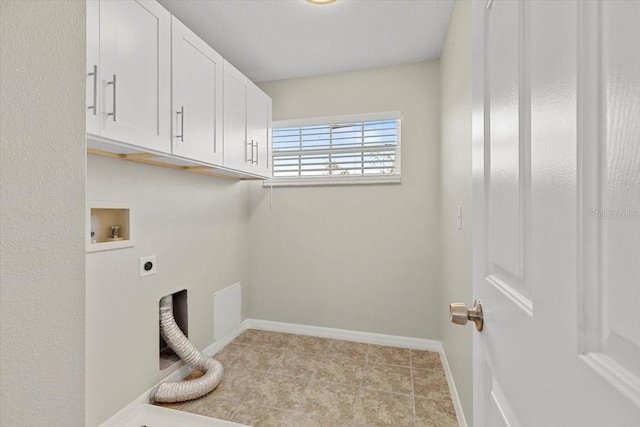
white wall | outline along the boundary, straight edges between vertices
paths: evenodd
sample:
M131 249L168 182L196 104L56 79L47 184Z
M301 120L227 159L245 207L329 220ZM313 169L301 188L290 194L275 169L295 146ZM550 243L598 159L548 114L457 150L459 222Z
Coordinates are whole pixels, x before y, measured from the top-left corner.
M462 327L449 323L446 310L450 302L472 303L471 201L471 1L456 1L440 62L441 68L441 208L442 251L441 256L441 304L438 309L442 322L442 341L463 407L467 423L471 426L472 418L472 335L474 330L471 326ZM456 211L458 206L463 206L463 229L458 231L456 221Z
M245 183L89 155L88 161L87 199L127 201L134 203L136 247L87 254L87 426L97 425L139 396L164 376L159 369L158 352L158 301L162 296L188 288L189 338L201 350L213 343L213 292L237 282L242 282L246 303L248 250L247 187ZM139 278L139 256L157 255L157 275Z
M423 63L263 83L260 87L273 98L273 120L398 110L402 111L402 185L389 185L276 188L273 195L273 210L269 206L269 190L252 184L250 199L250 264L251 296L248 315L253 318L387 334L435 339L439 338L438 276L439 266L439 67L437 61Z
M85 3L76 1L2 1L0 8L0 55L1 167L0 214L1 218L0 289L0 426L80 426L84 424L85 309L84 264L85 132L84 88L85 58Z

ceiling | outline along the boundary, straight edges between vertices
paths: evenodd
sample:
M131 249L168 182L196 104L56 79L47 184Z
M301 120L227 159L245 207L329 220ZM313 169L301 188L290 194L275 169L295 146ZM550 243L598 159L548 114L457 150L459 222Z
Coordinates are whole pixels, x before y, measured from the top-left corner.
M301 0L158 0L162 5L253 81L266 81L418 62L439 58L453 7L453 0L339 0L329 5L313 5Z

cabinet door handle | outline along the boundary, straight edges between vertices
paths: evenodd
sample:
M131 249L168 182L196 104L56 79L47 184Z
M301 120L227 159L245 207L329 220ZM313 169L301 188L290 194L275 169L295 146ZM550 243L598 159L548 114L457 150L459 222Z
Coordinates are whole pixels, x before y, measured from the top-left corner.
M255 142L255 161L252 161L252 163L257 165L259 161L259 151L258 146L259 142L257 139ZM254 157L252 152L252 158Z
M97 65L93 65L93 72L88 73L89 76L93 76L93 105L89 106L88 108L89 110L93 110L93 116L97 115L97 69L98 69Z
M245 154L246 162L250 162L252 165L254 162L254 153L253 149L254 145L254 141L252 138L251 142L247 142L246 145L246 152ZM251 152L251 158L249 158L249 151L252 151ZM251 146L251 149L249 150L249 146Z
M181 142L184 142L184 106L181 106L181 110L176 112L177 115L180 115L181 127L180 126L181 132L181 134L177 135L176 134L176 138L180 138Z
M113 121L116 122L117 121L116 110L116 99L117 87L116 76L114 73L113 77L113 81L107 82L107 85L113 85L113 111L112 113L108 113L107 116L111 116L113 117Z

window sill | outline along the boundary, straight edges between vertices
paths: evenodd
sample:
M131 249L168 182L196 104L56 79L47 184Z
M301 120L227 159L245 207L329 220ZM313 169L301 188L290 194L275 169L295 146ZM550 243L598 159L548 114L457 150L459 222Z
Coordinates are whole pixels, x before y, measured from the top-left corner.
M296 178L278 178L263 181L263 187L314 186L354 185L389 184L401 184L401 175L396 174L385 176L353 176L349 177L335 176L330 178L322 177Z

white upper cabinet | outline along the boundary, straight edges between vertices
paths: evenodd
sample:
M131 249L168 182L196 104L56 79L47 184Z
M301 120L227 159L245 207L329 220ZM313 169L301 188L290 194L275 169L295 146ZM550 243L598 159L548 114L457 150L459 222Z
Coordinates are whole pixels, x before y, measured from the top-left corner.
M225 60L224 67L224 166L230 168L266 177L271 176L270 157L270 137L269 133L271 108L271 100L252 82Z
M250 170L252 149L247 138L247 109L248 87L251 82L228 62L224 60L224 166L229 168L246 171Z
M90 153L106 155L116 154L130 160L184 168L193 172L242 178L262 178L271 176L270 126L271 118L271 99L246 77L227 62L207 44L154 0L87 0L86 123Z
M247 109L247 130L248 140L252 146L253 152L252 156L253 161L251 169L253 173L263 176L271 176L271 166L270 157L271 151L270 147L271 99L256 86L252 84L249 88L248 92Z
M100 0L100 39L99 90L101 94L99 113L101 117L100 136L156 151L171 153L170 120L170 72L171 14L154 1L146 1Z
M177 19L172 17L172 122L173 126L172 143L172 154L212 164L222 165L223 111L223 58Z
M87 133L99 135L100 129L100 118L98 109L100 92L99 87L99 5L97 1L87 1L86 5L87 19L87 63L86 86L86 96L87 108L86 123Z

